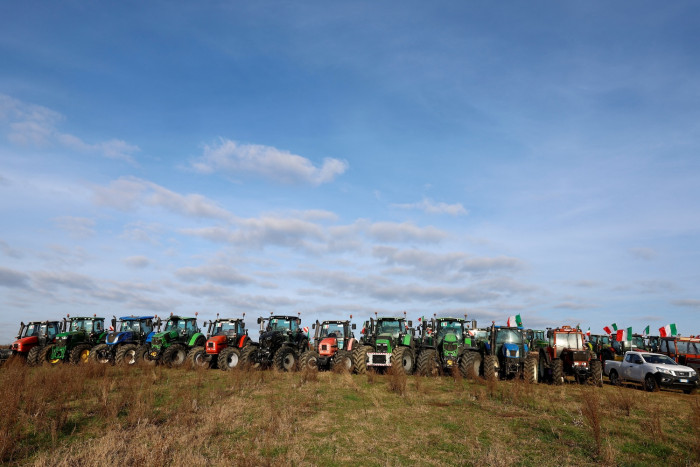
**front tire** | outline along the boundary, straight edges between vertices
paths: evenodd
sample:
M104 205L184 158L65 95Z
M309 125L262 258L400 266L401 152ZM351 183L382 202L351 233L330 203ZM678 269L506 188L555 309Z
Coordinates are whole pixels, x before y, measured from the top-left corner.
M465 351L462 356L460 360L460 370L463 377L475 380L479 377L482 364L482 357L480 353L473 351Z
M296 353L292 347L284 346L277 350L274 356L274 366L279 370L288 372L297 370L298 359Z
M203 368L207 369L211 368L213 359L211 355L207 354L205 347L201 346L197 346L192 348L188 353L186 359L189 363L192 368Z
M489 381L494 381L497 379L496 364L496 357L493 355L488 355L484 357L483 366L483 374L485 379Z
M433 349L426 349L420 353L417 364L416 369L416 373L420 376L430 376L434 377L439 375L439 366L437 356L437 352Z
M120 346L117 351L115 357L115 364L120 366L125 365L134 365L138 360L137 353L139 348L134 344L126 344Z
M43 353L44 347L37 345L31 349L28 353L27 358L27 366L37 366L42 363L41 358Z
M179 367L185 363L187 356L187 351L184 345L178 344L174 344L169 347L164 351L162 356L162 360L164 364L171 368Z
M90 362L98 364L107 364L112 363L110 348L107 344L99 344L93 348L89 355Z
M159 359L152 359L150 356L151 344L144 344L137 347L136 352L136 359L137 363L142 363L148 366L156 366Z
M620 386L621 384L618 374L616 370L611 370L608 377L609 377L610 384L614 386Z
M563 360L559 359L554 359L551 366L552 370L552 376L553 384L560 385L564 384Z
M353 373L353 361L352 356L350 352L345 350L338 350L334 357L332 367L334 371L346 372Z
M78 365L88 363L90 357L91 351L91 346L88 344L80 344L75 347L70 353L69 360L71 364Z
M603 387L602 370L602 363L598 360L591 360L590 362L591 380L592 384L598 387Z
M537 384L538 379L539 370L538 372L539 358L538 354L527 358L524 365L524 379L527 383L532 384Z
M303 354L300 358L300 364L299 362L300 369L304 370L308 370L317 371L318 367L319 354L315 351L308 351Z
M223 371L227 371L231 370L240 366L242 362L241 352L238 348L232 347L227 347L221 351L218 357L217 363L219 368Z
M659 386L657 381L653 374L647 374L644 381L644 385L645 389L649 392L656 392L659 390Z
M407 347L398 347L393 350L391 360L391 365L394 370L398 370L402 369L405 374L409 375L413 373L415 365L415 360L414 355L411 349Z
M353 353L354 372L357 374L366 374L367 368L367 353L373 348L369 346L359 346Z

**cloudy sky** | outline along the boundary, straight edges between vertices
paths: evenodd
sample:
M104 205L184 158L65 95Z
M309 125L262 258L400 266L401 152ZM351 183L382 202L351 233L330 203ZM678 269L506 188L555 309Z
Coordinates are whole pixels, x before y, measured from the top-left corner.
M373 314L468 315L483 324L519 313L528 327L578 323L596 333L612 322L640 330L675 322L682 334L700 333L700 58L697 2L504 2L112 2L3 2L0 18L0 343L11 342L21 320L51 319L66 315L184 314L245 316L252 329L257 315L301 313L304 322L350 316L359 323Z

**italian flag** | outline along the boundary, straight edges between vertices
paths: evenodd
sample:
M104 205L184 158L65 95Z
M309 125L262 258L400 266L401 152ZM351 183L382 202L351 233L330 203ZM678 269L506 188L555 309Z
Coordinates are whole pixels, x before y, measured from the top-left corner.
M650 331L650 326L648 325L644 330L642 334L644 336L645 336L649 335Z
M591 334L591 330L590 327L589 327L586 333L586 334L589 338Z
M626 329L617 330L616 336L616 340L619 342L623 341L627 341L631 340L632 334L632 327L629 327Z
M662 337L673 336L677 334L677 330L676 325L677 324L673 323L660 328L659 327L660 336Z
M507 327L522 327L522 322L521 317L518 313L518 315L512 316L508 318L507 323Z
M614 322L612 325L604 327L604 331L608 334L613 334L613 331L617 331L617 326Z

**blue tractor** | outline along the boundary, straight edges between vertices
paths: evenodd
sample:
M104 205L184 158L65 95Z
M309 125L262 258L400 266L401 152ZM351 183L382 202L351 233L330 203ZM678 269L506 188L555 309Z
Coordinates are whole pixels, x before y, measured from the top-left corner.
M90 357L93 362L101 364L133 365L137 362L139 352L147 352L152 338L159 329L162 321L155 316L125 316L117 320L115 316L112 320L112 328L105 338L105 342L96 346L91 352Z
M526 333L521 327L504 327L491 325L488 340L483 346L484 355L483 360L483 374L484 378L493 380L498 379L522 378L531 383L537 383L537 372L538 356L536 352L530 353Z

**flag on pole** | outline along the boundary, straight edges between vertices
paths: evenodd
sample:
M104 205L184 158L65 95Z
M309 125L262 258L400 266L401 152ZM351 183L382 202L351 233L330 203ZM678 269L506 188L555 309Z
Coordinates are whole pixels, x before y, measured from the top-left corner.
M616 336L616 340L619 342L624 341L630 341L632 336L632 327L629 327L626 329L617 330Z
M617 326L614 322L612 325L604 327L604 331L608 334L613 334L613 331L617 332Z
M522 322L521 317L518 313L518 315L512 316L508 318L507 323L507 327L522 327Z
M586 333L587 337L591 338L590 337L591 335L591 331L590 327L589 327Z
M673 323L660 328L659 327L660 336L662 337L673 336L677 334L677 330L676 325L677 324Z
M643 331L642 335L645 337L649 335L650 331L650 327L648 324L647 326Z

